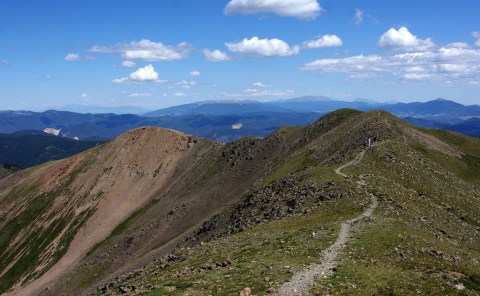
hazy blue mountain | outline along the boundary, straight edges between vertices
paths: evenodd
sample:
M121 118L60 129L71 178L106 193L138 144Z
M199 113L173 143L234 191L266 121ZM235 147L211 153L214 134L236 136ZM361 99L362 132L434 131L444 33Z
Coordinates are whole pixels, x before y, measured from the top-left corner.
M172 115L202 114L215 115L221 115L242 114L260 112L277 112L288 111L291 109L285 109L278 106L254 101L247 100L245 101L204 101L181 105L158 110L146 113L143 115L151 117L155 116Z
M480 105L473 105L467 106L451 101L443 99L436 99L428 102L400 103L382 106L383 109L392 113L397 116L404 117L455 117L476 116L480 116Z
M100 114L84 114L72 112L51 110L43 112L19 111L0 111L0 133L10 133L28 129L41 130L48 128L60 129L62 136L72 138L77 137L81 140L90 139L111 139L131 129L142 126L156 126L170 128L195 135L222 141L232 141L243 136L252 136L265 137L271 131L281 126L288 125L302 125L312 123L324 113L343 108L350 108L365 111L376 109L383 109L416 125L425 127L451 129L465 134L478 136L477 129L477 120L464 121L471 117L480 117L480 105L467 106L443 99L420 103L373 104L365 101L358 101L350 102L333 100L325 97L302 97L291 99L268 102L246 101L207 101L177 106L159 110L142 115L104 113ZM242 125L232 128L236 124Z
M252 113L257 112L313 112L324 113L343 108L351 108L361 110L371 110L382 105L361 101L350 102L333 100L327 97L319 96L307 96L297 98L273 101L269 102L247 101L204 101L187 104L161 109L143 114L147 116L180 115L195 114L223 115Z
M467 135L476 137L480 137L480 117L473 117L465 120L459 119L453 119L449 121L439 120L434 120L418 118L407 117L402 119L413 125L426 128L442 129L454 131Z
M265 104L297 112L312 112L325 113L344 108L348 108L360 110L364 111L376 109L380 109L381 104L373 104L369 102L359 101L355 101L351 102L343 101L333 100L327 97L317 96L309 96L297 98L274 101L265 103Z
M94 122L100 118L107 118L109 115L101 114L83 114L65 111L48 110L44 112L18 111L0 111L0 133L11 133L22 130L34 129L37 130L42 130L49 127L53 127L57 129L64 128L65 126L87 122Z
M195 135L221 141L232 141L244 136L250 136L265 137L273 130L285 125L303 125L311 123L318 119L319 113L275 112L271 111L265 112L244 113L227 115L192 114L179 116L169 115L154 117L141 116L128 114L121 115L109 114L83 114L61 111L48 111L39 113L26 111L2 111L0 115L0 133L10 133L25 130L41 130L48 128L60 129L60 136L72 138L77 137L81 140L94 139L110 139L136 127L147 126L156 126L170 128Z
M103 113L124 114L143 114L152 111L145 108L134 106L124 106L110 107L91 105L65 105L67 106L62 106L54 109L61 111L66 111L86 114L87 113L92 113L99 114Z

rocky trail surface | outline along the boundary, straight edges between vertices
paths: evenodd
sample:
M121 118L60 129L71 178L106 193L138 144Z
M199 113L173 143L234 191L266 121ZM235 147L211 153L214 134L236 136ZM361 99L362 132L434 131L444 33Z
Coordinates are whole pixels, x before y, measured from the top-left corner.
M331 277L339 263L337 259L345 245L352 238L352 228L365 218L370 217L375 209L378 205L378 200L376 196L370 193L371 202L368 208L360 215L352 219L346 221L341 224L341 228L337 239L329 248L322 252L320 263L314 263L294 274L290 280L282 285L275 295L277 296L298 295L309 295L309 290L314 284L316 278L320 277L324 278ZM335 169L335 173L347 178L349 176L341 171L348 167L361 163L366 150L363 150L351 161ZM361 175L358 183L359 187L364 188L365 186L365 178Z

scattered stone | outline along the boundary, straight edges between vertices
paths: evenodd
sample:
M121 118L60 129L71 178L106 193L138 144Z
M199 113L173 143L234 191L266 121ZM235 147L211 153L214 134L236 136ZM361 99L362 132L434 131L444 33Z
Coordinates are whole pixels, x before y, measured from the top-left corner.
M239 296L252 296L252 293L250 288L247 287L245 288L241 291L240 290Z
M124 286L120 286L119 288L119 292L123 293L122 294L128 293L132 290L128 287Z

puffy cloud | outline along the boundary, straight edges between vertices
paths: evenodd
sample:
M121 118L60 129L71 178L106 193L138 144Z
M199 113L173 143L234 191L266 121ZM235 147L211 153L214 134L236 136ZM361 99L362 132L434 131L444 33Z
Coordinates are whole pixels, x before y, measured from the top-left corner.
M420 39L416 36L411 33L406 27L402 27L399 29L391 28L381 36L378 45L383 48L387 48L393 50L421 51L425 51L434 48L435 44L431 38L424 39Z
M363 23L364 13L363 11L357 8L358 9L355 9L354 17L353 18L353 22L356 24L354 25L359 25Z
M376 72L377 69L373 66L383 61L383 58L377 55L373 55L369 56L360 55L356 56L339 59L323 59L317 60L313 62L305 64L301 69L303 70L315 72L339 72L350 73L362 71Z
M202 74L198 71L191 71L190 74L190 76L194 77L198 77Z
M2 65L10 65L10 63L7 59L3 59L1 62Z
M121 66L126 67L135 67L136 65L136 63L132 61L126 60L127 61L122 61Z
M176 85L180 86L185 89L190 89L194 86L198 84L197 83L196 81L189 81L183 80L178 82L177 81Z
M268 14L270 13L282 16L294 17L302 19L314 19L320 15L323 10L316 0L230 0L223 12L228 15L233 14L251 15L261 13Z
M335 47L343 45L342 41L339 37L335 35L331 35L327 34L328 35L319 36L316 40L312 40L304 42L304 46L307 48L314 48L331 47Z
M136 71L130 74L129 78L134 81L153 81L157 80L159 75L158 74L155 70L151 64L141 68L140 68Z
M230 59L230 57L225 53L219 50L215 50L211 51L207 49L203 50L203 52L206 59L211 62L220 62L229 61Z
M87 60L93 60L94 58L93 56L87 55L83 56L75 53L69 53L63 58L67 61Z
M184 59L190 55L192 48L187 42L183 42L175 46L169 45L165 45L160 42L155 42L145 39L139 41L135 41L128 43L122 43L112 46L93 46L91 49L92 52L107 53L114 53L116 52L121 53L122 57L127 60L160 61L172 61Z
M474 44L478 47L480 47L480 31L476 31L478 32L474 32L473 31L472 36L477 39L476 43Z
M362 55L349 57L338 59L320 59L304 65L301 70L320 73L343 73L347 74L352 78L368 78L384 76L391 76L410 81L434 81L444 83L462 83L471 84L479 81L480 77L480 49L464 48L457 43L455 47L449 46L433 51L422 51L383 56L377 55L370 55L366 56Z
M237 53L241 55L260 57L271 57L290 56L298 54L300 50L299 46L290 47L287 43L282 40L274 38L272 39L260 39L255 36L250 39L244 38L241 42L235 43L224 43L230 51Z
M86 99L87 98L91 98L89 97L91 96L86 93L82 93L81 96L82 98Z
M127 77L115 79L112 81L115 83L136 82L165 82L158 79L159 75L151 64L148 65L140 68L133 72Z
M258 87L262 88L267 87L267 85L261 82L254 82L253 85L254 87Z

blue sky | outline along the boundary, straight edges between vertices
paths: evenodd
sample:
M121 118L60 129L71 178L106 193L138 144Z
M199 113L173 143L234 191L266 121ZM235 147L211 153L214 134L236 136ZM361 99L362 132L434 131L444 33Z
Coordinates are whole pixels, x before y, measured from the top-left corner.
M425 101L441 97L467 104L480 104L480 23L478 16L480 1L464 0L451 1L317 0L198 0L77 1L69 0L44 1L0 0L0 109L42 109L67 105L138 106L152 109L202 100L237 100L250 99L263 101L311 95L319 95L343 100L368 99L380 101Z

